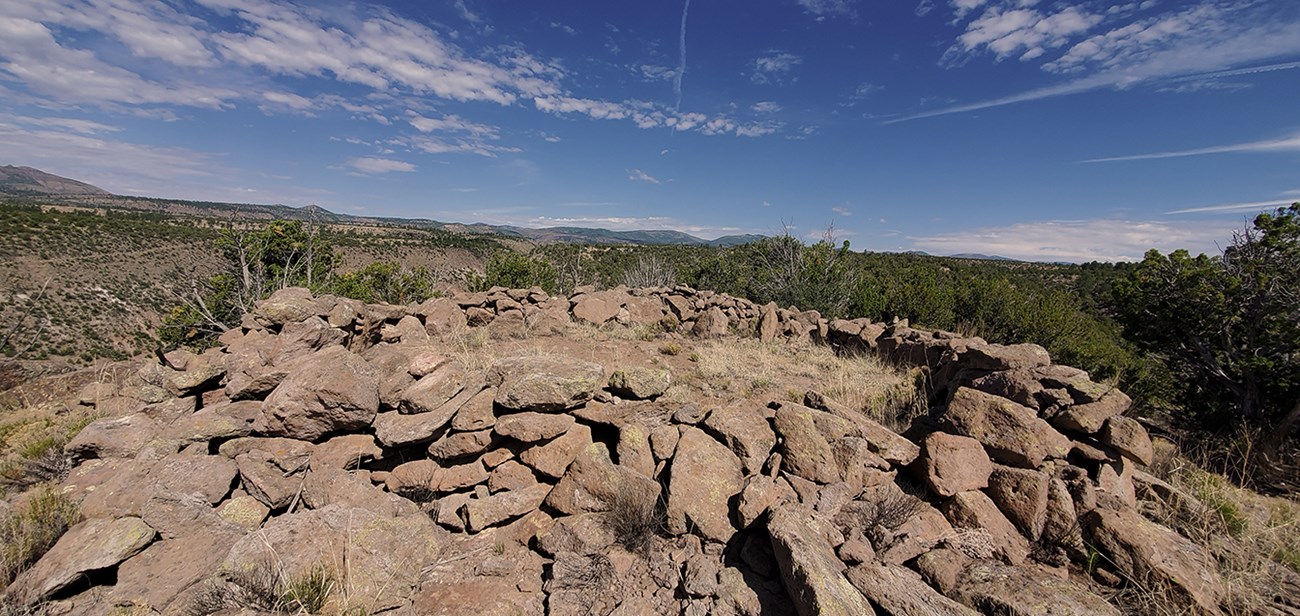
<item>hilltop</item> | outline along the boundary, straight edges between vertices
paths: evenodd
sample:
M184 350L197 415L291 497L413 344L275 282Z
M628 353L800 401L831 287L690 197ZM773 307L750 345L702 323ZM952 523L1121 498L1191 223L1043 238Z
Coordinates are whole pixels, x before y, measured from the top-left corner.
M1294 613L1300 575L1268 557L1295 549L1295 504L1233 490L1178 460L1127 413L1129 396L1053 359L1038 345L991 345L982 339L867 320L828 320L815 313L679 287L548 294L540 289L495 289L405 305L371 304L289 288L275 293L202 354L184 351L29 384L10 393L4 423L4 559L0 561L7 613L256 614L825 614L1062 615ZM1227 502L1236 528L1216 526Z
M77 195L109 195L110 193L92 185L48 173L29 167L12 165L0 167L0 194L19 195L33 194L66 196Z

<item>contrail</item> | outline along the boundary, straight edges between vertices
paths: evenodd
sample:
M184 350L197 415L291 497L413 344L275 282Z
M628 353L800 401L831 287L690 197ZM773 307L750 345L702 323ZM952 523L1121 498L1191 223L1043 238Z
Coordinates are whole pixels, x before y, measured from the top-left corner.
M690 4L690 0L686 0L684 6L681 18L679 49L679 66L674 79L674 91L676 95L676 103L675 110L679 111L682 98L682 82L686 67L686 36L687 18Z

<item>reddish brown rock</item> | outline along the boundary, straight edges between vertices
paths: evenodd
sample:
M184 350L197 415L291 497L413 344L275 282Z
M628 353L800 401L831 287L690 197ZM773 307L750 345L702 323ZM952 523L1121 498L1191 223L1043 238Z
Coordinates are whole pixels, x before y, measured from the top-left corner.
M993 465L980 442L972 438L939 432L929 434L923 443L922 460L926 481L932 491L944 497L949 497L964 491L981 489L988 486L989 476L993 470Z

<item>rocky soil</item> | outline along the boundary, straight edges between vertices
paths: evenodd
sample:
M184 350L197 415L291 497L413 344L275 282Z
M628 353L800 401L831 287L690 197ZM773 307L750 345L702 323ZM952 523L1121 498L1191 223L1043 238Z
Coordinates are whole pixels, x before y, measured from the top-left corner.
M1044 349L860 321L828 321L815 314L684 289L619 289L551 298L539 290L495 290L405 306L372 305L290 289L279 292L202 355L176 351L115 384L88 384L73 401L100 414L64 448L76 464L60 487L79 502L82 520L6 589L11 600L62 614L250 614L281 611L362 614L1014 614L1120 614L1111 597L1136 582L1161 585L1194 611L1215 614L1231 608L1225 583L1202 548L1141 515L1140 500L1157 497L1194 506L1195 499L1139 469L1152 461L1153 444L1141 424L1125 416L1130 398L1073 368L1053 364ZM795 393L772 387L681 388L692 359L667 345L636 344L639 336L688 342L746 336L774 348L821 343L844 355L870 354L924 374L930 410L895 430L816 385ZM528 352L509 357L464 342L474 330L532 342ZM574 339L575 322L590 331L634 331L638 337ZM1298 613L1284 596L1269 613Z

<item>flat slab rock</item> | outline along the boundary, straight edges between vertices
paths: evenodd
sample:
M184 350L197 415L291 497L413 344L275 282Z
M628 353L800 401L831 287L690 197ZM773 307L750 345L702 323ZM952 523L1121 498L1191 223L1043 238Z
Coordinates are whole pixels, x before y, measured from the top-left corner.
M774 508L769 511L768 528L773 549L787 590L800 615L857 616L876 614L869 602L849 581L843 573L844 565L835 555L823 535L810 525L808 512L789 505Z
M33 567L20 575L8 589L26 603L33 603L46 599L75 582L87 573L115 566L141 551L153 541L157 533L137 516L114 519L97 518L84 521L72 527L59 540Z
M1012 616L1120 616L1119 610L1102 599L1069 580L1063 580L1033 567L1011 567L988 563L977 563L966 570L953 594L962 602L985 613Z

